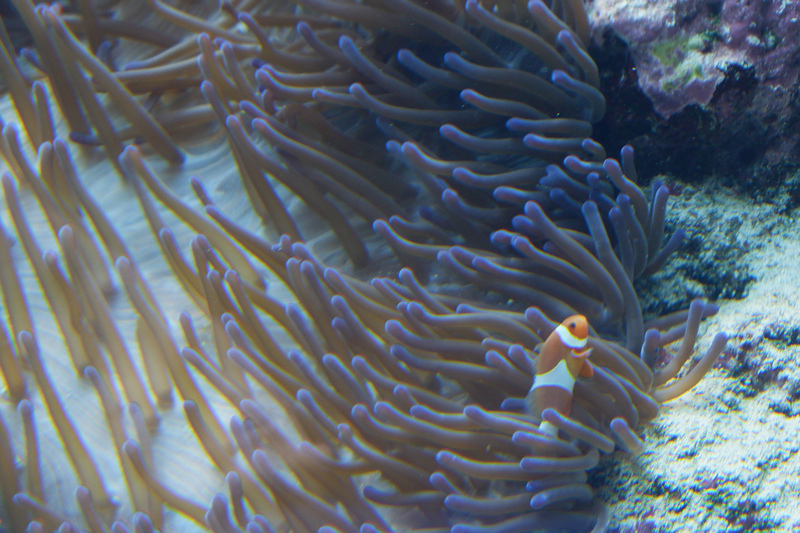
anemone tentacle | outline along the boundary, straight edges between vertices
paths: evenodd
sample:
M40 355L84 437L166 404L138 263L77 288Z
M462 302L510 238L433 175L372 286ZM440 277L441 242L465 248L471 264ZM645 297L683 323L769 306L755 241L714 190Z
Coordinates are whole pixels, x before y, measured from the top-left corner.
M587 482L587 472L618 447L637 454L646 447L635 429L656 417L660 406L697 384L725 347L725 334L718 334L698 363L688 370L701 320L717 308L695 301L687 312L644 323L633 281L656 271L681 242L682 232L663 236L669 191L657 183L649 196L638 187L630 146L615 161L590 135L605 111L597 67L587 53L588 21L581 1L317 0L194 2L76 2L76 10L13 0L36 45L18 56L3 38L0 65L16 113L2 104L3 193L15 234L0 225L0 283L9 333L0 327L0 366L7 390L0 402L0 496L11 527L33 531L181 531L204 526L212 531L605 531L610 515ZM569 380L569 403L548 358L558 338L585 364ZM579 314L588 320L577 344L564 341L562 321ZM681 341L669 365L654 369L658 353ZM14 455L26 458L17 476ZM164 465L171 453L177 474ZM537 400L525 401L533 384Z

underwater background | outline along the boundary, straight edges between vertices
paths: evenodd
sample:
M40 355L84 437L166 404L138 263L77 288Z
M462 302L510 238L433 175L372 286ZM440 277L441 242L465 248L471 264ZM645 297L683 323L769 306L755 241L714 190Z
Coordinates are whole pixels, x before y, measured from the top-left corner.
M0 531L204 531L621 531L794 531L800 528L798 323L796 305L798 238L798 5L787 1L506 1L316 0L264 2L74 1L41 6L23 0L0 3L5 30L0 68L3 194L0 264L5 317L0 362L5 387L0 402ZM592 375L580 374L568 402L525 400L557 325L577 314L589 318Z

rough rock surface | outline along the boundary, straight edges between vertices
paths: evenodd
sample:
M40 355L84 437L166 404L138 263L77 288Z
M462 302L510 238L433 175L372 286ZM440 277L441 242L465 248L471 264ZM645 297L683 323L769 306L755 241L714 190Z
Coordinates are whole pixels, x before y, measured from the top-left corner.
M702 325L701 352L716 331L727 331L730 336L727 349L713 370L691 392L664 406L658 418L644 429L647 451L636 458L618 452L604 460L594 476L603 486L600 495L613 504L614 532L627 533L641 532L698 531L715 532L800 531L800 480L797 474L800 469L800 378L800 307L797 260L800 255L800 221L774 203L761 203L739 196L715 183L693 189L689 185L671 205L673 222L692 231L705 225L709 233L699 255L683 251L667 268L668 272L695 259L707 259L729 247L738 258L738 268L754 279L748 283L745 299L720 299L720 312ZM714 272L713 263L705 268Z
M590 3L595 36L600 37L611 28L628 43L637 67L641 87L652 101L657 112L667 117L691 104L708 104L729 65L754 66L756 76L771 87L790 88L797 79L800 54L800 42L796 37L800 28L800 3L789 0L595 0Z
M791 0L663 0L587 0L593 27L593 53L602 71L602 90L608 101L608 114L595 130L595 137L613 154L626 142L635 147L640 177L647 180L662 173L693 183L714 176L727 186L763 201L769 197L784 197L788 209L798 204L800 196L795 190L784 196L785 178L800 169L800 85L797 72L800 67L799 2Z

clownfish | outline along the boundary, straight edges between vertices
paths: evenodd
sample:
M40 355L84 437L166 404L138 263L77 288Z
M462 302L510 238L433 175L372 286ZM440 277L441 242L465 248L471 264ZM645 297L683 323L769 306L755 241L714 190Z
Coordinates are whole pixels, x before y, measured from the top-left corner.
M586 348L589 328L586 318L581 315L573 315L565 320L550 334L541 347L534 371L534 380L527 397L528 413L535 418L540 419L542 412L549 407L565 416L569 416L571 409L573 387L578 376L591 377L594 372L592 364L587 360L592 348ZM558 429L547 421L542 421L539 427L541 432L556 437Z

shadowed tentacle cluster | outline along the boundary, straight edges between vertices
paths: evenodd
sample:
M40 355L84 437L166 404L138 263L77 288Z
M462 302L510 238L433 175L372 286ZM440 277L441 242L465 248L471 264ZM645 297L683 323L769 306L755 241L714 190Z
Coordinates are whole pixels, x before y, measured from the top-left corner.
M604 531L609 513L587 483L587 472L616 447L638 454L645 446L634 429L658 415L658 404L679 396L702 379L725 345L723 333L688 371L701 319L717 309L697 301L687 311L644 323L632 282L657 270L682 239L680 231L663 239L668 190L657 183L648 197L637 185L630 147L615 161L591 138L592 126L605 112L597 68L586 53L588 21L578 0L467 2L394 0L261 2L245 0L175 7L160 0L99 6L77 1L74 9L14 2L36 43L17 58L4 38L0 66L22 127L2 123L3 195L15 235L0 226L0 281L9 332L0 326L0 365L15 417L0 416L0 497L14 531L166 531L178 516L215 532L320 531ZM575 380L570 410L531 410L525 398L534 382L541 346L562 320L577 313L588 317L591 372ZM126 233L80 165L101 149L150 229L160 272L154 275ZM85 418L67 403L52 376L60 363L36 308L50 307L73 381L89 389L113 454L113 466L96 461ZM198 502L190 485L167 481L155 442L174 428L176 410L189 437L180 445L200 451L218 495ZM210 175L188 178L192 196L176 194L175 168L192 166L202 152L222 153L263 227L253 229L228 210ZM42 422L49 415L76 478L71 507L52 495L40 457ZM155 285L168 269L185 297L185 311L171 317L171 301ZM380 245L388 243L403 268L397 270ZM21 284L19 273L32 272L32 283ZM16 468L14 456L25 456L23 472ZM115 39L141 42L115 48Z

